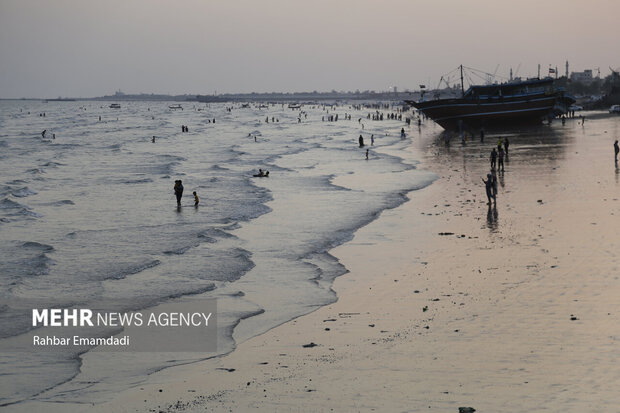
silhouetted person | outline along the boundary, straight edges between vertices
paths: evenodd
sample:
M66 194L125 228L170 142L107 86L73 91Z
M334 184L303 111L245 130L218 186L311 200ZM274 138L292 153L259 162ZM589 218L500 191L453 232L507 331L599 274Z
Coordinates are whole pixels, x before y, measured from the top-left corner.
M499 147L498 156L499 161L498 166L498 170L504 171L504 157L505 153L503 148L501 147Z
M620 148L618 144L618 140L615 140L614 144L615 160L616 164L618 161L618 153L620 152Z
M195 202L194 205L196 207L198 206L199 202L199 198L196 191L193 192Z
M492 176L491 174L487 174L487 180L482 179L482 180L485 185L486 194L488 199L488 205L491 205L491 199L495 199L494 195L493 194L493 187Z
M174 191L177 201L177 205L180 206L181 204L181 200L184 188L183 189L182 181L180 180L176 180L175 183L174 187Z
M43 130L41 134L43 139L44 137L45 139L46 131L46 130Z
M364 147L364 142L363 137L364 136L360 135L358 141L359 139L359 147Z
M366 160L370 159L369 158L369 149L366 149Z
M152 136L152 143L155 143L155 136Z
M496 150L494 147L493 150L492 149L490 157L491 165L491 169L494 170L496 165L497 155L498 155Z
M508 138L506 138L504 142L504 145L506 158L508 158L508 154L509 148L510 143Z

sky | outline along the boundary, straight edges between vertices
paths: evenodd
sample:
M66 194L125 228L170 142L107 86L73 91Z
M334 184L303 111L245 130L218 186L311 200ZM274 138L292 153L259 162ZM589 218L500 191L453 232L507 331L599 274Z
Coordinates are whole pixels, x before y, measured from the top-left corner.
M599 68L603 77L620 66L618 17L620 13L620 0L285 0L0 0L0 98L95 97L121 90L126 93L203 94L216 93L387 90L395 86L398 90L417 89L421 83L435 88L441 76L462 65L507 77L511 66L517 76L536 76L539 63L545 75L551 65L564 74L567 59L572 72Z

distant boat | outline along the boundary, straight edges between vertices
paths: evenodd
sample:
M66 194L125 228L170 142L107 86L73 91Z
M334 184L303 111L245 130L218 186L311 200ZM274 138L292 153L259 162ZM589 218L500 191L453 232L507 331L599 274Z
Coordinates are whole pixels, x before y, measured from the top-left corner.
M299 104L290 104L289 103L288 108L295 109L300 109L301 107L301 105Z
M173 105L168 105L169 109L173 109L174 110L179 109L183 110L183 107L179 104L175 104Z
M113 103L109 105L109 108L118 109L122 108L121 107L121 105L117 103Z
M44 101L45 103L52 102L74 102L75 100L76 99L66 98L56 98L54 99L47 99Z
M505 126L512 124L534 123L567 113L569 106L575 103L575 99L570 96L563 90L554 86L554 80L552 78L520 80L500 84L480 85L473 85L465 92L461 84L462 98L438 99L414 102L406 99L406 102L447 130L476 130L484 127ZM463 78L461 65L461 81Z

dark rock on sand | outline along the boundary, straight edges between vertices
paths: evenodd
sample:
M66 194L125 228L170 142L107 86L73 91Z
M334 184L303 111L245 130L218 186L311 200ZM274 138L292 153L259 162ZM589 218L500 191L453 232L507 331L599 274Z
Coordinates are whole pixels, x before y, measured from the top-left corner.
M459 413L472 413L476 411L474 408L470 407L459 407Z

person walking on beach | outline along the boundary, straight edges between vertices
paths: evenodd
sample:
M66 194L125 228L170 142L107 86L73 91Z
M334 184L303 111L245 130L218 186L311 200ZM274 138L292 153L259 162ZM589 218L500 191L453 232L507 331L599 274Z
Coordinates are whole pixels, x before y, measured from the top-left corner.
M372 134L371 137L371 146L374 146L374 134Z
M198 206L199 202L199 198L196 191L193 192L195 202L194 205L196 207Z
M366 160L370 159L369 158L369 149L366 149Z
M482 177L482 180L485 185L486 194L488 199L488 201L487 205L491 205L491 199L495 200L495 196L493 194L493 185L492 176L489 172L489 174L487 174L487 178L486 182Z
M503 148L501 146L499 147L498 156L499 161L498 166L498 170L504 171L504 157L505 153Z
M44 137L45 139L46 131L46 130L43 130L41 134L43 139Z
M618 161L618 153L620 152L620 148L618 144L618 140L615 140L614 144L615 160L616 164Z
M359 145L360 149L362 147L364 147L364 142L363 137L364 136L360 135L358 141L359 141Z
M510 143L508 138L506 138L504 142L504 146L505 152L506 160L508 160L508 155L509 145Z
M178 206L181 206L181 200L184 188L181 180L176 180L175 183L174 188L174 192L176 196Z
M492 149L490 157L491 165L491 170L494 170L496 165L497 156L497 152L495 148Z

